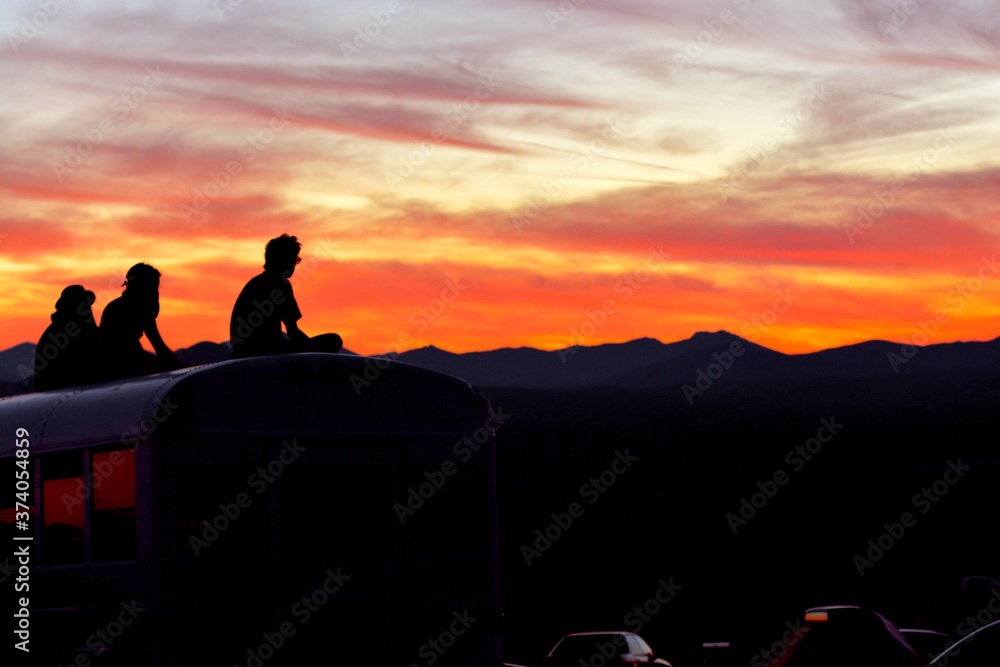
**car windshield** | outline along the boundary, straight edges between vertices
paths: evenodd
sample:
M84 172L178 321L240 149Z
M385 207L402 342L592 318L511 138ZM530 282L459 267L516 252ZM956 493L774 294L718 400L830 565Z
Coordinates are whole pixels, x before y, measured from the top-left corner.
M586 659L590 656L601 654L600 647L611 643L615 648L615 653L624 653L628 651L624 647L625 641L621 635L610 633L605 634L573 635L564 637L551 652L553 656Z

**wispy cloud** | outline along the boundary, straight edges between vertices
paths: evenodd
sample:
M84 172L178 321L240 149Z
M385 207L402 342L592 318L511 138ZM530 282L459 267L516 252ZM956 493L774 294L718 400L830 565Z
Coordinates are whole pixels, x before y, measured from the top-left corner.
M670 252L670 260L600 334L614 341L645 335L681 339L697 329L738 327L783 285L803 291L802 301L761 341L790 351L906 333L923 313L931 312L995 244L1000 223L996 73L1000 67L1000 17L987 2L915 3L908 14L896 0L833 0L817 3L754 0L585 2L569 5L549 0L409 2L350 59L342 51L382 6L378 3L241 3L221 17L208 3L188 1L165 5L69 4L29 41L0 55L0 179L0 275L8 285L0 347L36 338L62 285L80 281L108 294L118 272L140 258L164 269L162 327L173 345L223 338L234 292L259 268L262 243L281 232L298 233L320 265L299 289L311 330L338 329L353 350L379 352L449 277L469 282L459 305L413 341L466 350L520 344L554 347L654 247ZM1000 294L991 286L954 320L954 337L985 337L1000 310ZM33 0L16 0L0 9L6 35L38 9ZM539 201L539 214L519 234L510 219ZM600 133L612 118L625 129L608 142ZM152 67L165 74L155 86L143 83ZM276 133L269 125L280 110L289 119Z

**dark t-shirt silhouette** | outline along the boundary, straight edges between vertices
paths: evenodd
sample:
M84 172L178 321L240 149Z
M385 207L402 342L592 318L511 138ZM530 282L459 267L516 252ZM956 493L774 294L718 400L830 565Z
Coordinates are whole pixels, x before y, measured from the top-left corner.
M173 353L163 342L155 325L159 308L158 301L139 298L131 295L126 291L122 296L110 302L105 308L101 317L100 334L111 377L115 379L155 373L178 368L182 366ZM142 346L141 337L147 335L157 354L148 353Z
M144 331L144 322L154 317L152 311L143 308L140 304L126 296L121 296L108 303L103 312L101 322L101 333L108 344L118 355L135 358L139 357L145 352L140 341Z
M232 312L230 326L230 338L233 358L240 358L294 352L294 346L282 333L282 323L295 323L302 317L290 282L280 274L266 270L246 283L237 299Z

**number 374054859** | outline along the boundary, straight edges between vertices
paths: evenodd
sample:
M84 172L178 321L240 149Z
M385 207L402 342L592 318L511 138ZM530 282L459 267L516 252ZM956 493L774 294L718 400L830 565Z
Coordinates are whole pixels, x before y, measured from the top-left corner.
M29 432L23 428L18 428L15 433L16 437L15 444L17 448L15 454L16 458L15 483L16 492L15 521L26 521L29 517L29 495L31 487L31 474L29 458L30 454L30 447Z

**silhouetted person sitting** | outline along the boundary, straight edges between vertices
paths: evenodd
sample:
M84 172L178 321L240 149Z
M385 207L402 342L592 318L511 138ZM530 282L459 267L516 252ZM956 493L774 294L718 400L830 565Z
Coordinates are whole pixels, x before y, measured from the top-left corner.
M174 353L164 342L157 328L156 320L159 310L159 284L160 272L148 264L140 263L128 270L123 294L105 307L101 318L100 331L110 374L114 379L142 375L180 368L183 366ZM155 351L155 355L143 350L140 340L144 334Z
M237 299L232 312L230 326L230 340L233 358L241 358L298 352L340 352L344 342L338 334L331 333L310 337L297 327L297 321L302 317L289 280L301 259L299 255L301 244L296 237L284 234L271 240L266 244L264 271L246 284ZM281 335L283 323L288 336Z
M100 344L99 331L92 312L95 294L80 285L72 285L65 288L56 303L54 312L51 316L51 323L42 335L34 351L34 383L37 391L70 387L97 382L102 378L99 365Z

